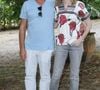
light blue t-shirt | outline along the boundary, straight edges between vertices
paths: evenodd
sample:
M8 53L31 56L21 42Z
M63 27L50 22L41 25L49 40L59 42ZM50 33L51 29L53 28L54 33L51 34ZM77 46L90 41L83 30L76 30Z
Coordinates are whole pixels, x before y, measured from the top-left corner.
M37 8L41 6L34 0L27 0L29 1L25 1L22 7L20 17L22 19L26 19L28 22L27 31L27 35L25 41L25 45L26 49L33 50L53 50L54 48L54 32L53 34L54 30L53 32L54 16L54 8L55 0L45 0L45 2L42 6L42 10L40 10ZM37 14L40 12L42 13L42 17Z

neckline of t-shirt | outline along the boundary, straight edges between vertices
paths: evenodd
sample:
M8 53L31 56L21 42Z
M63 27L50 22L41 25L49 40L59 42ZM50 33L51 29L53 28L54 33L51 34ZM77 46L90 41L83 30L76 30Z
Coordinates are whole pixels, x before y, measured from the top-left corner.
M37 6L44 6L46 4L47 0L45 0L43 4L41 5L40 4L35 1L37 0L34 0L34 1Z

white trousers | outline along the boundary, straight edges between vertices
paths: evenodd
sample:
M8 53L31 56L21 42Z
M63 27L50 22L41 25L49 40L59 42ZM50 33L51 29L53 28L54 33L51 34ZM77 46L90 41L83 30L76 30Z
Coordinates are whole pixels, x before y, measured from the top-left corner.
M41 77L39 87L40 89L38 90L49 90L50 86L50 72L51 62L52 50L42 51L37 51L27 50L27 57L25 61L25 75L26 73L25 80L25 89L28 90L36 90L36 76L37 68L37 64L39 64L40 74L40 79Z

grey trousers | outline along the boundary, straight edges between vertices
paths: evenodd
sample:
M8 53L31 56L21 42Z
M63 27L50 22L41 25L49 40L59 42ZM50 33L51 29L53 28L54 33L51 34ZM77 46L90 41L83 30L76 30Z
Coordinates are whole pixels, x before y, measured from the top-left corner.
M54 63L53 72L51 80L50 90L58 90L59 86L60 79L62 74L62 72L64 68L64 66L69 52L70 62L70 90L79 90L79 72L81 60L82 55L83 51L83 44L79 45L81 46L72 46L68 45L62 46L56 46L55 54L55 58Z

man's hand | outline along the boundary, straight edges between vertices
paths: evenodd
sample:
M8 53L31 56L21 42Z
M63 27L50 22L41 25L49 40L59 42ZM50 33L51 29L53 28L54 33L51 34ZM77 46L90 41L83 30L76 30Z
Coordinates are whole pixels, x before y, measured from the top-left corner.
M26 50L25 49L21 49L20 52L20 56L21 60L25 60L27 55L26 52Z
M27 26L27 20L21 19L21 21L19 31L19 43L20 53L20 57L23 61L24 60L26 59L26 55L25 44L25 39Z

